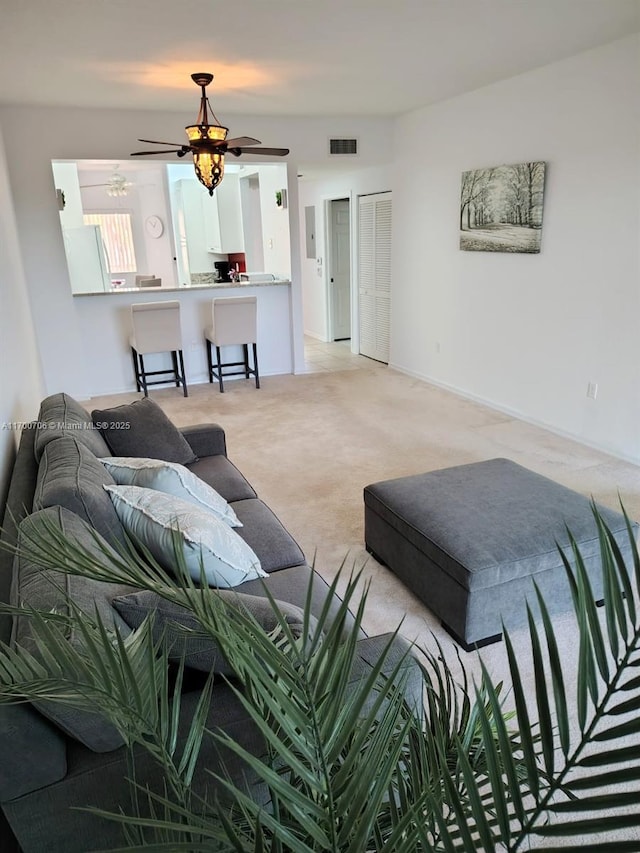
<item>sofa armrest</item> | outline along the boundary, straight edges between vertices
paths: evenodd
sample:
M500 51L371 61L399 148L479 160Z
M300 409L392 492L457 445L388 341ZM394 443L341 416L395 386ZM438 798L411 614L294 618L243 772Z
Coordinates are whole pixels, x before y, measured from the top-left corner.
M220 426L213 423L206 423L181 428L180 431L191 447L196 456L200 458L208 456L222 455L227 456L225 434L224 429Z
M402 685L405 698L408 704L420 717L422 713L424 682L421 668L412 650L411 644L398 634L393 640L383 667L382 674L387 677L393 670L396 665L401 664L397 677ZM357 684L366 677L377 663L383 650L392 638L392 634L388 633L365 638L358 641L357 648L357 654L350 676L350 683ZM375 700L372 694L368 708Z
M38 464L34 457L35 423L26 425L22 432L8 491L3 518L0 507L0 520L2 524L0 531L0 538L4 547L0 547L0 602L9 603L13 568L13 554L10 548L16 545L18 537L18 528L21 521L31 512L38 471ZM8 643L11 635L12 618L10 614L0 612L0 641Z

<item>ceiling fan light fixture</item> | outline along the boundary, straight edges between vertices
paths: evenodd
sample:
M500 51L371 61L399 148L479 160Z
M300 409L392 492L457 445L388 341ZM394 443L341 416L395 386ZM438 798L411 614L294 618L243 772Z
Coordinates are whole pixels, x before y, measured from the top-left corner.
M245 153L259 154L269 156L286 156L290 149L265 147L260 147L260 140L245 136L227 139L228 129L220 125L208 102L206 95L206 88L213 79L213 74L201 72L190 75L192 79L201 89L200 109L195 123L185 128L188 138L188 144L162 142L155 140L139 139L140 142L147 142L151 144L173 146L167 150L143 151L132 152L131 156L140 156L174 153L180 158L192 153L197 179L207 188L211 196L218 184L222 181L224 173L224 156L228 153L238 157Z
M117 171L115 171L108 180L106 192L109 197L123 197L128 195L129 186L132 186L132 182L126 180L126 177Z
M218 184L222 181L224 174L224 153L214 150L207 144L211 141L225 141L228 132L227 128L219 125L197 124L185 128L191 146L193 150L193 159L196 175L198 179L212 195ZM199 143L206 143L200 148Z
M207 189L212 197L215 188L222 180L224 173L224 154L199 153L194 153L193 157L195 172L198 179Z

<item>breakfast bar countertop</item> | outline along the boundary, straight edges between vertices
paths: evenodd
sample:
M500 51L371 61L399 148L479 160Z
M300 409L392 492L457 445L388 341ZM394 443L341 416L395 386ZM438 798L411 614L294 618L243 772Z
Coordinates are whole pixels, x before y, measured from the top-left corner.
M163 286L157 287L130 287L126 288L120 287L105 291L74 293L73 297L88 297L137 293L159 295L170 293L187 292L198 290L225 289L255 287L269 287L292 284L289 279L278 279L270 281L250 282L246 281L232 282L210 282L179 286L167 287Z
M283 279L278 281L237 283L233 282L199 282L193 286L167 287L118 288L101 294L104 298L73 299L73 307L88 363L92 353L100 352L104 356L95 360L87 386L86 396L98 396L135 390L130 343L132 323L132 304L179 302L180 309L184 362L188 385L208 383L209 379L204 333L211 325L213 299L255 295L258 303L257 315L261 377L295 372L294 358L301 347L296 347L293 329L295 296L291 281ZM160 353L149 355L149 369L162 369L168 358Z

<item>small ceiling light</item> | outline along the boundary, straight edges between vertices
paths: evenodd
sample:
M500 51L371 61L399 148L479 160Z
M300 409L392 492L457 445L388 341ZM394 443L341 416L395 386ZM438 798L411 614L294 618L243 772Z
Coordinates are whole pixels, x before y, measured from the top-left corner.
M118 170L120 164L114 165L114 170L110 177L104 182L96 184L81 184L79 188L84 189L99 187L106 187L106 194L112 197L122 197L128 195L129 188L134 186L133 182L127 180Z
M106 193L111 197L122 197L128 195L129 188L134 184L130 181L126 180L125 176L118 172L116 166L116 169L112 175L108 178Z

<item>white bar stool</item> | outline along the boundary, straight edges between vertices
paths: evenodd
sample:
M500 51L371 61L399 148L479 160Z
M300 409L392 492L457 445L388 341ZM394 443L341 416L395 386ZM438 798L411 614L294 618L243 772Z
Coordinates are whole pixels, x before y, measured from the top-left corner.
M205 331L209 379L211 384L215 378L219 384L219 391L224 393L223 376L243 375L248 379L254 375L256 388L260 388L257 348L257 297L252 296L244 297L226 297L212 299L212 327ZM221 362L221 346L243 345L244 361ZM249 363L248 346L251 342L253 353L253 369ZM223 372L223 368L241 367L241 370ZM216 364L213 363L212 344L216 350Z
M176 387L183 387L184 397L188 396L184 367L180 318L180 303L176 301L164 301L162 302L136 303L131 305L132 325L133 329L130 340L137 390L143 390L145 397L148 397L148 386L163 384L173 381ZM162 352L171 352L173 369L149 371L145 369L143 355ZM163 375L167 378L148 381L147 377Z

